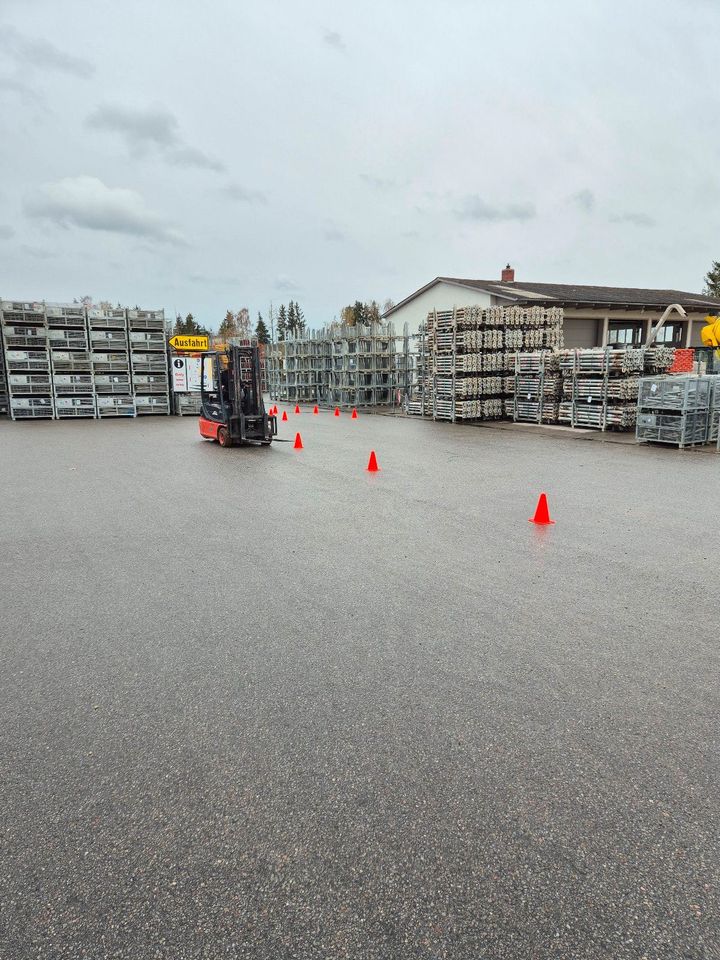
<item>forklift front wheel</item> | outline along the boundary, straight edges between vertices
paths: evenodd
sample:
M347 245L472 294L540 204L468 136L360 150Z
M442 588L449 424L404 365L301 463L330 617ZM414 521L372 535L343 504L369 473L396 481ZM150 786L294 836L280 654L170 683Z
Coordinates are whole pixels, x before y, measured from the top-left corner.
M220 426L217 431L217 441L221 447L227 447L231 446L231 442L228 431L226 427Z

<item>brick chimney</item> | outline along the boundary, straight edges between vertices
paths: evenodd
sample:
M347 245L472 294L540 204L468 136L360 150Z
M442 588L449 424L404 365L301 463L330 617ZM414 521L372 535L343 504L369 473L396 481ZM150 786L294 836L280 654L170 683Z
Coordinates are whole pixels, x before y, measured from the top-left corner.
M508 262L506 266L501 272L501 282L513 282L515 278L515 271Z

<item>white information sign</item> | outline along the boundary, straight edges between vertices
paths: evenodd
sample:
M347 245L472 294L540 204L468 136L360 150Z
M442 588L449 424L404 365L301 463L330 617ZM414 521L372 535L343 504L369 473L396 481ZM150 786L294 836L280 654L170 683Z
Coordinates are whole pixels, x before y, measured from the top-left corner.
M201 388L200 378L201 374L201 358L189 356L174 356L171 361L173 380L173 392L199 392ZM206 363L205 382L206 389L212 389L211 372L210 364Z

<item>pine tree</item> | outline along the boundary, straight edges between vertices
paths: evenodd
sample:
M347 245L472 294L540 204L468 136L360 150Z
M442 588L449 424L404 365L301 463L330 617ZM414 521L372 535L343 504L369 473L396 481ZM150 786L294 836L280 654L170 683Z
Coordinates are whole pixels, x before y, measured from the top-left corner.
M255 331L256 336L259 344L268 344L270 341L269 332L260 312L258 312L258 319Z
M228 309L224 318L220 325L218 332L218 337L223 341L227 341L231 338L238 336L238 331L236 318L232 311Z
M705 276L705 286L702 292L706 295L720 299L720 261L713 261L712 266Z
M297 336L297 322L295 306L294 302L291 299L288 306L287 319L287 326L288 330L293 336Z
M356 300L353 306L354 322L355 326L367 323L366 322L365 304L358 300Z
M295 303L295 313L296 323L299 336L304 332L306 326L304 318L304 314L297 301Z
M277 328L279 341L283 341L286 339L288 327L286 310L284 304L281 304L278 313L278 321Z

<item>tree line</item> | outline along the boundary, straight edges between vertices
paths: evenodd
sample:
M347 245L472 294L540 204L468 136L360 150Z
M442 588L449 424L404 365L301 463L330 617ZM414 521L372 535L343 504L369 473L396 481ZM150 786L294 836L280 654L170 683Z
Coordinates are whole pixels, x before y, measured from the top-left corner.
M297 302L291 300L286 308L284 304L281 304L277 313L277 324L276 329L278 341L283 341L287 339L289 334L296 337L301 335L306 328L304 313Z

